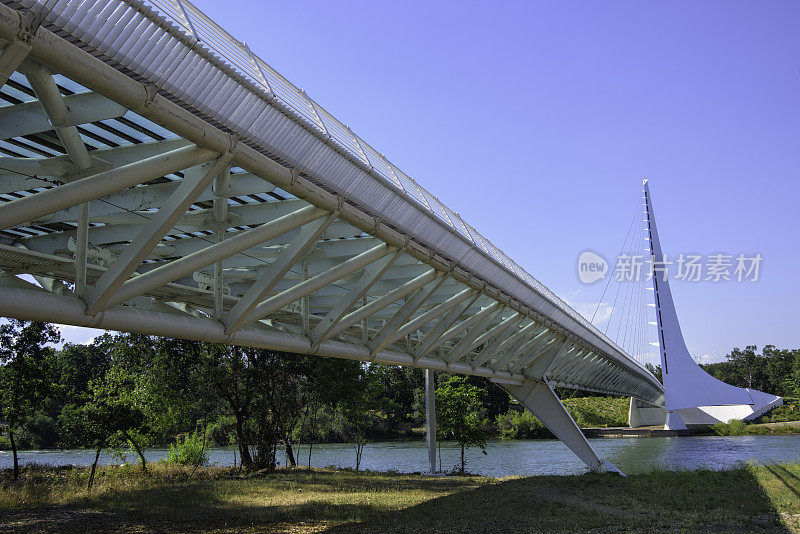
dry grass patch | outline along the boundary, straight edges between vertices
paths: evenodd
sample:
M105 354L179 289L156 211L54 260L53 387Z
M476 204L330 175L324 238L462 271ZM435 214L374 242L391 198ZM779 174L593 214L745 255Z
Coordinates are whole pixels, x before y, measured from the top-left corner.
M659 471L623 478L611 475L595 475L493 479L478 477L431 478L426 476L313 469L301 469L244 475L232 469L208 468L192 473L190 469L156 464L147 476L133 466L104 468L91 492L85 489L86 469L25 469L22 480L13 483L5 472L0 492L0 532L23 531L79 531L144 532L148 531L267 532L483 532L570 532L586 530L601 532L743 531L800 532L800 467L796 463L771 466L750 465L726 471Z

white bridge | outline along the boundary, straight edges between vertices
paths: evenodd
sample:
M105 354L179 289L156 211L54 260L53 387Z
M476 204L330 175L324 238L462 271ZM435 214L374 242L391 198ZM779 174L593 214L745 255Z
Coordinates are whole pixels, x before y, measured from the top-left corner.
M606 469L552 391L556 386L629 396L654 405L664 405L664 388L644 367L403 172L187 1L0 0L0 270L0 316L412 366L483 376L501 385L533 412L593 470Z

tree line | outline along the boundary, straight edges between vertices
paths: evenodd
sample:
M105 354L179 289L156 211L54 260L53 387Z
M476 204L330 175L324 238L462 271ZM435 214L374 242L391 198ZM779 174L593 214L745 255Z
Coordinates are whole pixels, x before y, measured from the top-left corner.
M724 362L702 365L706 372L727 383L740 387L749 388L784 397L800 397L800 349L789 350L779 349L772 345L765 345L759 355L757 346L748 346L744 349L735 348L726 358Z
M203 446L234 446L238 464L244 469L274 469L282 455L289 467L302 463L311 466L314 443L345 442L353 443L357 470L367 441L418 437L425 424L424 371L420 369L126 333L104 334L86 345L64 344L55 325L10 320L0 326L0 447L13 450L15 478L18 472L18 449L90 448L96 451L96 460L103 448L135 451L144 470L148 469L143 448L187 442L187 436L202 436ZM532 414L525 412L506 392L483 377L436 374L438 439L453 439L464 447L483 446L489 437L514 438L551 437L550 433ZM733 350L725 362L703 366L708 372L729 383L785 396L800 396L800 350L780 350L768 345L758 354L755 347ZM571 402L570 397L597 397L591 393L557 390L575 420L588 426L618 425L625 416L622 400ZM301 443L307 456L298 458ZM653 374L660 375L660 368L652 367ZM613 415L602 413L613 406Z
M738 387L753 389L780 396L793 398L800 397L800 349L779 349L772 345L765 345L759 354L757 346L748 346L743 349L735 348L727 355L725 361L707 364L700 364L701 368L719 380ZM645 366L662 382L662 370L660 365L649 364Z
M0 447L14 450L15 477L18 473L18 449L69 448L92 448L98 457L102 449L135 451L144 470L148 468L143 449L150 446L167 446L181 436L200 433L211 445L235 447L239 465L246 469L274 469L281 454L289 467L299 464L298 445L303 444L308 454L305 462L310 466L315 442L353 442L358 469L366 441L412 437L425 422L424 370L242 347L124 333L100 335L87 345L65 344L59 350L60 333L53 325L12 320L0 326ZM454 400L465 389L482 427L509 408L509 396L483 377L457 377L443 374L436 376L440 386L452 379L450 391ZM453 438L457 422L449 425L445 414L442 439ZM449 412L450 396L440 394L441 410Z

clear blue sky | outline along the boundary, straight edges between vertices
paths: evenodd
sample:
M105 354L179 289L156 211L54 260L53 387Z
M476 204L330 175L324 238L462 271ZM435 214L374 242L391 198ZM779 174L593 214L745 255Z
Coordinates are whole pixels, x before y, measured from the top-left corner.
M196 0L195 4L417 180L553 290L582 310L599 300L603 285L583 286L577 278L575 264L579 252L591 248L610 258L616 255L641 192L641 178L649 177L665 253L762 253L761 280L753 284L672 283L676 304L690 353L717 360L735 346L772 344L799 348L796 275L800 261L796 228L800 165L800 3L793 1L752 2L748 1L480 2L285 2Z

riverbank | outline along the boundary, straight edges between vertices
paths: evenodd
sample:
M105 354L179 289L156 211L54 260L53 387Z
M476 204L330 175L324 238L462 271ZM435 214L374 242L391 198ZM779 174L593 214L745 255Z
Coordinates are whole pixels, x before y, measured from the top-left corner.
M719 423L709 427L701 427L679 430L665 430L663 425L631 428L627 427L583 428L582 431L587 438L641 438L664 437L707 436L764 436L768 435L779 436L795 435L800 434L800 421L793 421L770 423L746 423L739 421L733 421L729 423Z
M627 474L645 473L655 469L728 469L748 461L768 464L800 461L800 435L786 436L759 435L755 436L714 436L656 437L645 439L617 438L589 439L599 457L609 460ZM581 474L585 468L582 462L558 440L497 440L487 442L485 449L469 448L466 452L467 469L471 472L491 477ZM418 472L427 468L427 450L424 442L378 442L366 444L361 460L361 469L377 471ZM93 450L25 451L19 454L21 465L35 464L55 466L64 465L87 467L94 461L95 451ZM355 451L352 444L321 444L313 448L312 467L355 468ZM436 458L441 460L441 469L448 472L460 465L460 448L454 442L442 442ZM236 448L209 448L209 465L220 467L235 467ZM109 451L102 451L99 461L100 466L137 462L137 454L128 451L122 458ZM157 463L167 459L168 449L143 449L149 463ZM0 470L13 466L11 454L0 452ZM303 447L298 457L305 467L308 460L307 447ZM283 464L286 456L279 454L277 459Z
M146 476L135 466L102 468L92 491L86 490L88 470L80 468L25 468L20 481L12 482L8 470L0 473L0 531L96 531L135 532L145 531L282 532L568 532L582 530L649 532L662 530L791 532L800 533L800 464L748 465L725 471L656 471L624 478L613 475L546 476L518 478L436 477L323 469L299 469L247 475L230 468L189 469L159 464Z

